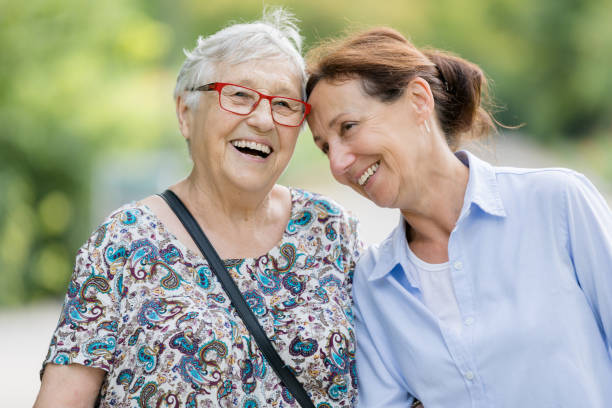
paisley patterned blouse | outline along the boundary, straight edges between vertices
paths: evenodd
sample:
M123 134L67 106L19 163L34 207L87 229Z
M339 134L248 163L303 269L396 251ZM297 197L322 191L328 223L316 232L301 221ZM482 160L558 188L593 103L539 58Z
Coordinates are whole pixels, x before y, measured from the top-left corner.
M100 405L104 407L298 407L265 360L204 259L187 248L172 235L149 208L137 202L119 208L105 221L78 252L75 269L66 296L61 316L44 363L68 364L77 363L106 370L107 374L100 393ZM357 236L356 220L327 198L292 188L292 211L281 242L267 254L257 258L225 260L226 266L282 358L295 372L317 407L350 407L356 402L355 349L350 296L354 266L362 245Z

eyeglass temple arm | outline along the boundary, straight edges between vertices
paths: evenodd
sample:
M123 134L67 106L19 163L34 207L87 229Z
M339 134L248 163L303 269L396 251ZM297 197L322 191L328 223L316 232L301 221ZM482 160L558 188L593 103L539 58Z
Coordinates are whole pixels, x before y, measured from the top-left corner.
M216 84L218 84L214 82L208 84L202 85L198 87L193 87L187 90L190 91L209 91L216 90Z

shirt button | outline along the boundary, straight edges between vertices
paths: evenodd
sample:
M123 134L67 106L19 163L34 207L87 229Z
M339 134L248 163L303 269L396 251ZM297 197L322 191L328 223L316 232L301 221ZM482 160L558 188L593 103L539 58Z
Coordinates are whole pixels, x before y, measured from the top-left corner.
M456 270L461 270L463 267L463 263L460 261L455 261L453 265Z
M465 378L470 381L474 379L474 375L472 371L467 371L465 374Z
M465 325L469 326L473 324L475 320L474 319L473 317L469 317L464 320Z

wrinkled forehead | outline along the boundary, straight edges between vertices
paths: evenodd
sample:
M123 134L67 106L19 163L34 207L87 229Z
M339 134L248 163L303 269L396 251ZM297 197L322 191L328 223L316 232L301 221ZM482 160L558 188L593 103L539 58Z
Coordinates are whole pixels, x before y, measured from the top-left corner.
M292 97L298 99L302 98L303 92L303 78L299 69L289 58L278 58L276 59L255 59L246 61L236 64L222 62L216 65L216 70L215 81L232 83L252 88L267 94Z

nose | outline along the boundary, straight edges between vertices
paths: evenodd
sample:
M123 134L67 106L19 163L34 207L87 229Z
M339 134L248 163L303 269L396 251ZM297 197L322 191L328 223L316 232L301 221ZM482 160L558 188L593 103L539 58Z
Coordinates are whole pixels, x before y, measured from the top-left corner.
M270 130L274 127L274 122L272 116L270 101L263 98L262 99L257 106L254 111L250 113L247 119L247 123L262 132L266 132Z
M347 178L347 172L355 160L355 156L351 151L350 146L344 144L340 141L330 141L328 143L328 158L331 172L335 179L344 184L351 183Z

